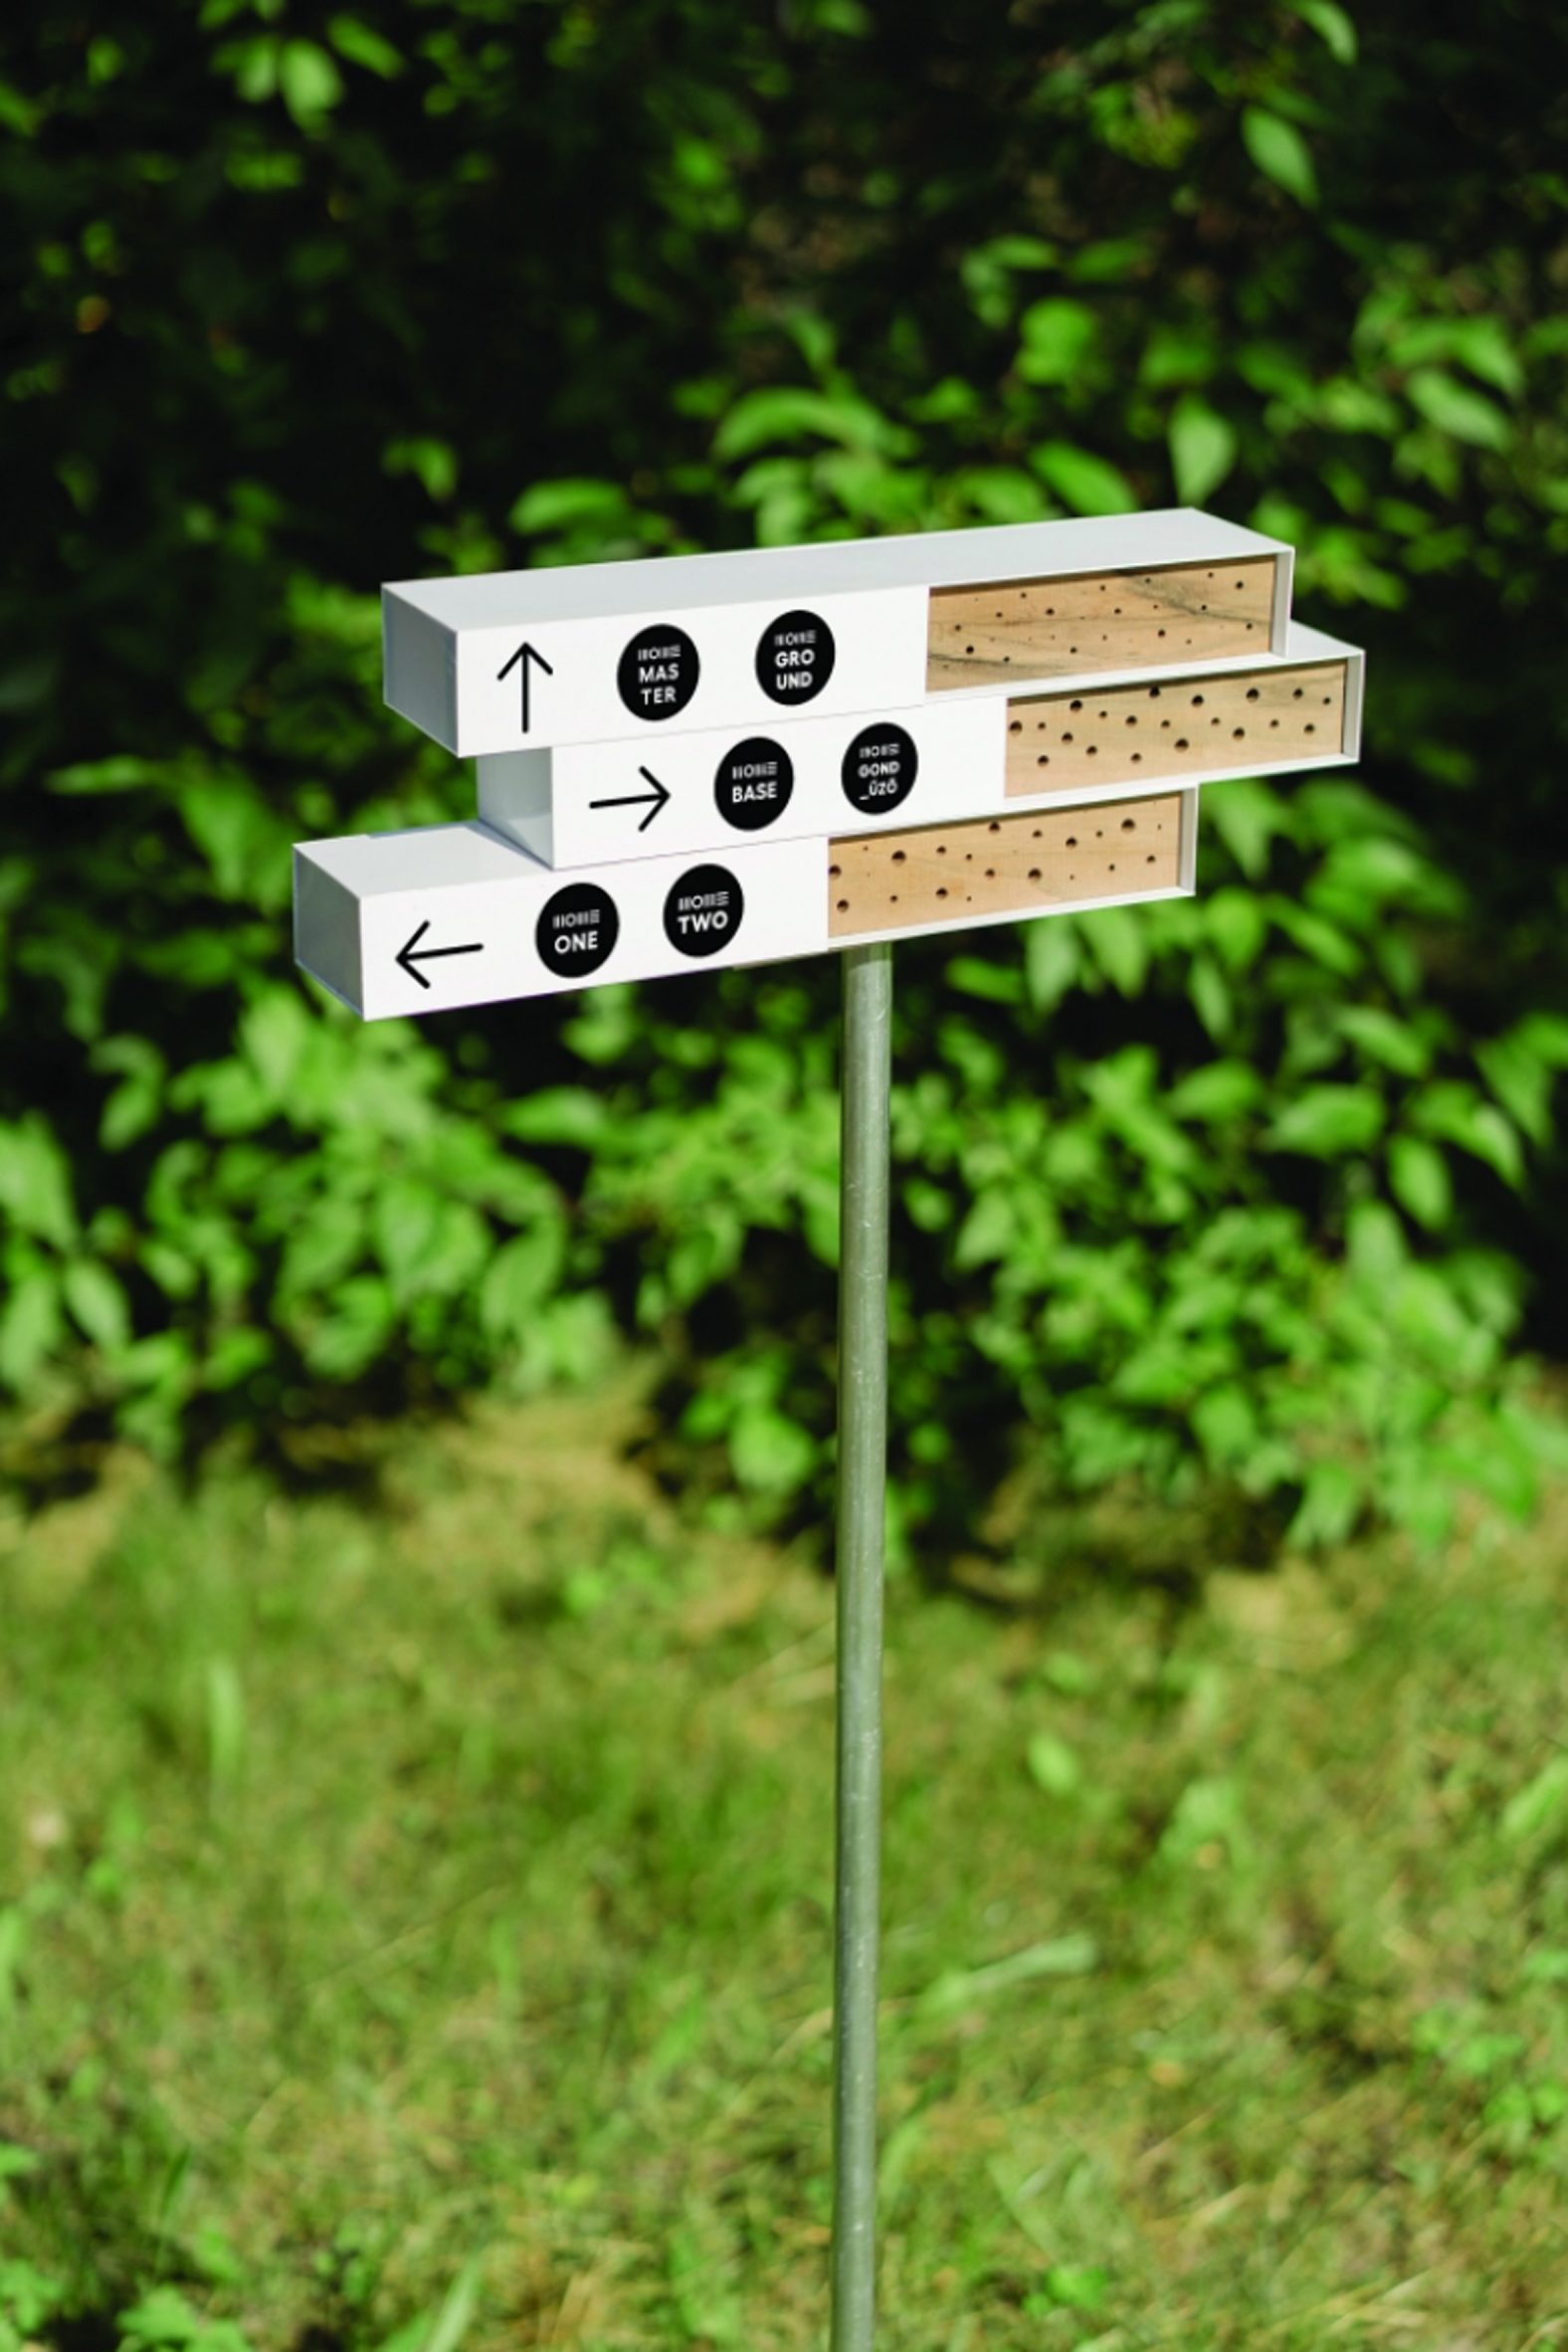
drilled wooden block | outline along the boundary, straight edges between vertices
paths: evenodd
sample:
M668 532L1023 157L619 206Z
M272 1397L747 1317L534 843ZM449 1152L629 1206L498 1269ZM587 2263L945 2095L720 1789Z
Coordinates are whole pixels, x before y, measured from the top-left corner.
M1018 698L1009 702L1005 789L1011 798L1160 777L1202 776L1281 761L1339 756L1343 745L1347 664L1335 662L1301 668L1196 679L1147 686L1131 686Z
M866 934L984 916L1028 915L1052 906L1172 890L1181 882L1182 796L1171 795L920 828L898 833L837 839L829 845L830 936Z
M1275 558L1254 557L1214 566L1187 565L997 584L933 589L929 598L927 691L1046 678L1231 657L1269 649L1275 587Z

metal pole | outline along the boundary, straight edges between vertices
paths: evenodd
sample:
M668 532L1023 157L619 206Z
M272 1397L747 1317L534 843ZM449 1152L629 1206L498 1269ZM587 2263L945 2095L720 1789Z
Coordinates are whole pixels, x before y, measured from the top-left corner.
M831 2352L872 2352L875 2328L877 2161L877 2056L881 1802L882 1606L886 1413L891 947L883 942L844 952L837 1551L837 1826L834 2093L834 2203Z

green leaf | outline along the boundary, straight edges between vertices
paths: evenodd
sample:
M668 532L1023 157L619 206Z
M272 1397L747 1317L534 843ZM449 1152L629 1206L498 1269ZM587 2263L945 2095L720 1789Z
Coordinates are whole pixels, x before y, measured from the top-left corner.
M1440 1231L1449 1223L1453 1206L1452 1182L1447 1162L1435 1144L1420 1136L1400 1135L1393 1138L1389 1147L1389 1178L1392 1191L1402 1207L1429 1231Z
M1018 374L1031 385L1070 385L1081 378L1097 340L1095 313L1083 303L1061 297L1039 300L1026 310L1020 322L1021 344L1016 363Z
M1340 1009L1337 1022L1343 1034L1367 1057L1403 1077L1423 1077L1432 1064L1431 1049L1410 1023L1380 1007L1349 1005Z
M17 1392L24 1391L42 1365L58 1347L64 1335L60 1282L53 1269L36 1266L0 1293L0 1382Z
M0 1207L19 1230L65 1251L74 1245L78 1232L68 1165L63 1151L40 1113L30 1112L16 1126L0 1126Z
M731 408L713 436L713 454L719 461L730 461L779 444L806 439L822 439L850 448L885 449L903 439L868 402L852 395L829 394L807 387L776 386L760 388L742 395Z
M1520 1843L1556 1826L1568 1812L1568 1756L1555 1756L1548 1761L1534 1777L1514 1794L1503 1809L1499 1824L1502 1836L1508 1843Z
M1208 1461L1219 1470L1237 1470L1244 1466L1259 1444L1259 1425L1256 1409L1246 1390L1233 1382L1202 1395L1193 1407L1193 1424Z
M1140 909L1110 906L1101 908L1082 918L1081 929L1084 942L1109 981L1122 996L1131 997L1141 992L1149 967L1151 946L1147 915Z
M1364 1480L1342 1463L1321 1460L1311 1468L1299 1505L1287 1531L1287 1541L1303 1548L1329 1548L1346 1540L1359 1520L1367 1499Z
M620 485L599 479L569 478L534 484L517 498L507 516L510 527L524 536L553 531L570 526L601 525L608 531L622 522L628 511L627 493Z
M558 1283L566 1255L564 1230L556 1221L542 1221L537 1226L505 1243L490 1260L480 1290L480 1312L487 1331L521 1344L532 1336L540 1306Z
M388 80L393 79L403 71L404 60L398 50L379 33L354 18L339 14L328 21L328 36L333 46L344 59Z
M118 1281L101 1264L93 1260L77 1260L66 1267L62 1279L65 1302L78 1325L104 1353L115 1353L130 1337L130 1317L124 1293Z
M1100 1955L1096 1940L1087 1932L1076 1932L1030 1946L997 1962L971 1970L953 1970L936 1979L919 1998L917 2008L921 2017L938 2018L953 2016L976 2002L1019 1987L1051 1978L1088 1974L1098 1967Z
M1326 1159L1365 1153L1381 1132L1386 1114L1383 1097L1369 1086L1325 1084L1312 1086L1283 1108L1266 1135L1269 1147Z
M742 1406L730 1428L728 1440L730 1460L738 1482L749 1491L784 1495L797 1491L805 1482L816 1465L819 1447L809 1432L771 1405L759 1403Z
M343 90L342 79L329 53L314 42L294 39L284 43L278 61L278 85L287 108L302 130L314 128L339 101Z
M390 476L411 475L418 480L431 499L439 503L451 497L457 486L459 467L458 454L448 442L428 436L393 439L385 448L382 459L383 470Z
M1358 41L1354 24L1345 9L1334 0L1294 0L1295 11L1301 20L1318 33L1336 62L1346 66L1355 65L1358 53Z
M1050 2306L1093 2314L1103 2310L1109 2290L1109 2272L1101 2265L1056 2263L1047 2268L1043 2283L1045 2299Z
M1134 511L1139 502L1123 475L1106 460L1075 446L1053 441L1031 452L1031 463L1074 513L1096 516Z
M1419 368L1408 377L1405 389L1411 402L1421 416L1444 433L1462 442L1495 451L1505 451L1512 445L1513 427L1509 416L1491 400L1439 369Z
M1064 1741L1050 1732L1038 1732L1030 1738L1026 1752L1026 1764L1031 1779L1047 1795L1060 1799L1072 1796L1082 1783L1082 1768L1077 1753Z
M1051 1010L1078 979L1082 971L1083 957L1080 933L1072 918L1060 917L1029 923L1025 935L1025 975L1030 1001L1037 1011Z
M1319 194L1311 154L1298 130L1283 117L1266 108L1248 105L1242 114L1242 137L1248 152L1256 167L1304 207L1314 207Z
M1474 1087L1458 1080L1440 1080L1426 1087L1410 1101L1409 1114L1413 1124L1426 1133L1453 1142L1491 1168L1504 1183L1516 1188L1523 1182L1524 1160L1518 1132L1494 1105L1483 1100Z
M1216 1061L1203 1066L1179 1081L1167 1094L1166 1107L1175 1118L1227 1125L1260 1106L1266 1094L1262 1077L1251 1065L1237 1061Z
M1229 475L1237 457L1238 443L1234 428L1201 394L1193 390L1183 394L1172 410L1168 432L1170 454L1178 497L1184 504L1201 505Z

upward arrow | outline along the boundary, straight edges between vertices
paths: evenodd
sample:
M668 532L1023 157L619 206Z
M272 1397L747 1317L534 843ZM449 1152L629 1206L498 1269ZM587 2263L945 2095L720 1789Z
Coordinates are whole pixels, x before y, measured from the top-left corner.
M497 674L497 682L503 681L512 670L520 665L521 731L526 735L530 725L530 667L535 662L548 675L553 676L553 666L525 640Z

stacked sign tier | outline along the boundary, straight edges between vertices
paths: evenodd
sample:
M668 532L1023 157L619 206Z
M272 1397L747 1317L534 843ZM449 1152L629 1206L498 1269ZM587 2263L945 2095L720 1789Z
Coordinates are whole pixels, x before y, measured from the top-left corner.
M1283 652L1201 672L1040 691L941 698L867 716L803 717L767 730L705 729L677 732L657 747L617 740L488 755L476 762L481 819L548 865L564 869L667 851L732 847L742 839L821 836L858 823L898 825L982 814L1010 799L1046 805L1143 791L1231 772L1270 773L1349 763L1358 749L1361 657L1357 650L1292 622Z
M1289 548L1199 512L1177 512L403 584L385 591L387 700L450 749L477 755L478 822L298 846L295 853L295 950L302 965L364 1018L420 1013L822 951L844 945L1191 892L1200 783L1235 773L1283 773L1350 762L1359 748L1364 657L1290 620Z

